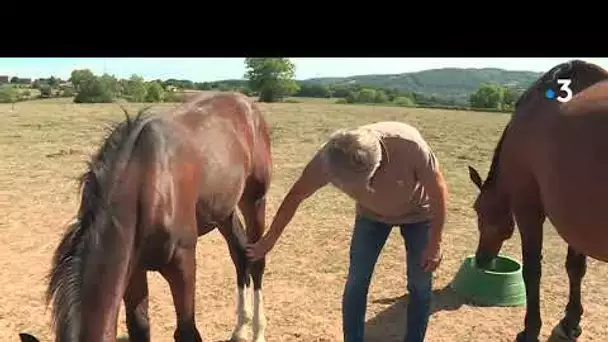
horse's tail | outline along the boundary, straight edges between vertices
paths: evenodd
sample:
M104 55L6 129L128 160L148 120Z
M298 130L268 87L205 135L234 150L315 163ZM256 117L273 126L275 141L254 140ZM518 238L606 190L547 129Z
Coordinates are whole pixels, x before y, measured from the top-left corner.
M88 246L87 242L93 238L93 234L85 228L80 219L69 225L54 253L52 261L52 266L49 276L49 281L46 292L46 305L53 301L53 323L58 341L62 338L80 340L82 312L81 303L82 296L83 278L86 251Z
M57 340L82 340L86 325L102 333L105 316L111 316L121 303L114 296L121 296L118 286L124 286L128 268L133 254L133 245L135 237L135 221L120 222L107 198L113 184L119 184L129 164L130 157L143 126L140 115L133 121L127 116L127 121L120 124L108 137L95 158L89 165L89 169L81 178L81 202L76 220L67 229L54 253L46 295L47 305L53 301L53 321ZM136 213L135 203L129 201L121 206L121 213L132 209ZM120 191L128 196L129 190ZM122 226L125 222L130 226Z

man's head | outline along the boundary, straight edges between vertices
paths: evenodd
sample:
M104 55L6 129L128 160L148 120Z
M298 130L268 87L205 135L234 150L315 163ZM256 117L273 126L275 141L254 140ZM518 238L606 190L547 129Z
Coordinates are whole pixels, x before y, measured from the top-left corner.
M323 156L326 164L331 175L343 182L364 182L369 187L371 179L380 165L382 157L382 151L380 137L374 131L364 128L359 128L352 130L340 130L332 134L329 140L324 147Z

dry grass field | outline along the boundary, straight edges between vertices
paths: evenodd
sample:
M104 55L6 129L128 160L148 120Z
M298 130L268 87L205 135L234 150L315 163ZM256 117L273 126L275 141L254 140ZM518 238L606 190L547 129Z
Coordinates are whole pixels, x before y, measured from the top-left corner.
M18 332L26 331L37 335L44 341L51 341L49 312L43 305L44 281L52 253L62 234L63 226L75 213L78 198L76 178L83 169L85 161L103 137L103 128L110 122L122 119L122 112L117 105L75 105L66 100L17 103L12 111L10 105L0 105L0 316L0 341L16 341ZM477 233L471 204L477 191L468 179L467 164L478 166L483 175L487 172L493 149L508 116L504 114L327 104L311 102L266 105L262 107L272 127L274 170L267 215L270 221L289 186L315 151L333 130L381 120L400 120L418 126L436 152L446 175L451 192L444 247L444 261L435 276L434 310L426 340L434 342L471 341L512 341L523 324L524 308L479 308L463 304L447 287L464 257L473 252L477 242ZM268 259L265 287L268 341L341 341L341 296L347 269L347 259L354 207L352 201L331 187L327 187L305 202ZM228 339L235 320L235 273L223 238L215 231L199 239L198 258L197 323L207 342ZM404 331L405 286L404 245L395 229L381 255L370 290L367 317L368 341L398 342ZM564 267L566 246L548 225L544 252L541 307L544 324L542 332L544 339L561 317L567 298L567 277ZM591 260L583 290L584 317L582 341L605 341L608 334L608 266ZM151 311L153 341L172 341L175 317L168 287L159 274L151 275ZM516 233L502 251L521 260L519 239ZM119 336L125 337L124 314L121 310ZM162 104L155 108L168 108L174 104ZM128 105L133 111L144 105Z

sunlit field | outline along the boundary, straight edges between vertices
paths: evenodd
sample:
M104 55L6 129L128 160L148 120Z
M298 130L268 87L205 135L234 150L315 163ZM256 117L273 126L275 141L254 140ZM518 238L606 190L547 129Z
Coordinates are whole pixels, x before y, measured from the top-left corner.
M18 332L26 331L51 342L50 313L44 306L45 277L54 251L65 225L74 215L78 205L77 176L84 170L85 162L103 137L105 126L124 117L117 104L76 105L68 99L25 102L0 106L0 261L0 341L16 341ZM299 103L261 104L272 130L274 168L267 215L270 222L284 194L316 150L334 130L384 120L405 121L418 127L438 156L450 189L449 211L444 240L444 261L435 276L434 309L426 341L512 341L523 325L524 308L479 308L465 304L447 288L464 257L474 252L477 241L477 231L471 206L477 190L468 178L467 165L475 165L485 177L495 144L509 116L505 114L408 108L342 105L310 100ZM341 297L347 270L347 259L354 209L352 201L332 187L327 187L305 202L268 258L264 287L267 319L267 341L342 341L341 316ZM198 327L207 342L229 339L235 320L235 271L223 238L215 231L199 239L196 302ZM370 290L367 317L368 341L400 341L404 333L406 296L404 247L399 232L395 228L379 260ZM561 318L567 300L568 282L564 266L566 246L551 226L546 226L541 298L544 339ZM583 288L583 341L605 341L608 334L608 265L590 261ZM152 272L150 277L152 341L172 341L176 320L168 286L161 276ZM519 235L515 233L502 252L521 260ZM124 311L120 312L118 336L126 338ZM125 105L133 113L144 105ZM152 108L163 110L176 104L161 104Z

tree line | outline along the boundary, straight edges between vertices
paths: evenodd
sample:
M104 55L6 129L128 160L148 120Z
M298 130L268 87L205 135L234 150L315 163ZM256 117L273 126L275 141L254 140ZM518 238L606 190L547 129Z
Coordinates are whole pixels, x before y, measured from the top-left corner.
M196 82L189 80L174 79L145 81L140 75L133 75L127 79L119 79L109 74L95 75L90 69L81 69L73 70L67 82L55 76L37 79L30 86L40 91L40 97L73 97L75 103L108 103L121 99L131 102L180 102L184 91L234 91L243 93L249 96L257 96L259 102L274 102L283 101L289 97L323 98L334 99L336 103L349 104L377 104L410 107L429 107L452 108L458 107L454 100L395 89L369 86L356 83L324 85L311 82L295 80L295 66L288 58L245 58L245 65L247 70L243 80L227 80L211 82ZM510 111L523 89L492 84L483 84L470 96L468 108L485 109L499 111ZM28 90L18 91L14 88L23 88L22 78L14 77L9 81L15 87L5 86L0 89L0 102L17 102L31 97Z

